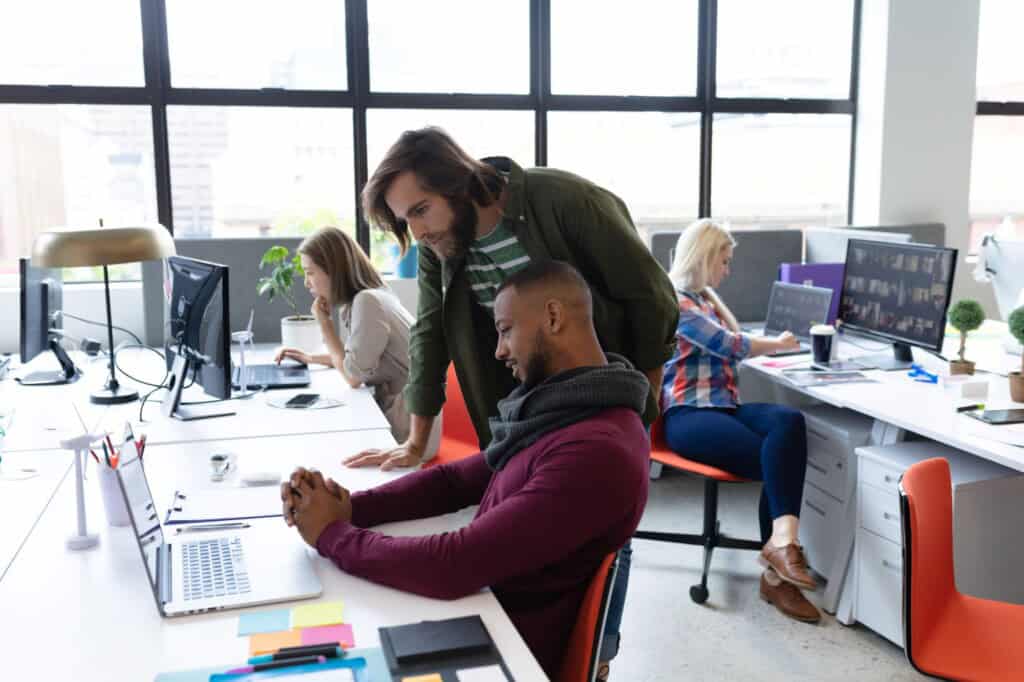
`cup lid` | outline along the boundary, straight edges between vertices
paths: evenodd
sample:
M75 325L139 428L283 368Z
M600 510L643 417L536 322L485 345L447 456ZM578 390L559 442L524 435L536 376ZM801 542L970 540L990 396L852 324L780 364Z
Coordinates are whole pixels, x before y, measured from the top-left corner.
M835 328L830 325L824 324L813 325L810 329L810 333L816 335L829 335L835 333Z

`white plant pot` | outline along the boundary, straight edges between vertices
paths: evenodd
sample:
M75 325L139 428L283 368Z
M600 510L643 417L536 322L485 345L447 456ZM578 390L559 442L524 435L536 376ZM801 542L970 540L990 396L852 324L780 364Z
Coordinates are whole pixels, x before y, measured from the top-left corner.
M289 316L281 319L281 332L282 346L297 348L308 353L318 352L323 343L318 321L313 316L303 316L299 318Z

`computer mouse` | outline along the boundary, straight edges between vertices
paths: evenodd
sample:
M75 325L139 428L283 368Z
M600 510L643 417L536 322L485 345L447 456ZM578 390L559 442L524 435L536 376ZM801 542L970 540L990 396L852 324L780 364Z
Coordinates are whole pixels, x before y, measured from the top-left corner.
M249 486L256 486L277 485L281 480L281 476L280 472L274 471L254 471L246 472L242 471L240 475L240 481L242 485Z

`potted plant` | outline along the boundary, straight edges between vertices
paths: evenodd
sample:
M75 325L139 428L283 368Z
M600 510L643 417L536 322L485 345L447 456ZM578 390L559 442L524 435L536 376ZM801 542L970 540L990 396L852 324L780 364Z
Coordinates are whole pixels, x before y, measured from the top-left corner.
M295 280L305 277L299 254L290 255L288 248L281 246L272 246L263 254L259 266L261 272L267 267L271 268L269 276L260 278L257 283L258 295L266 296L269 303L276 297L281 298L292 308L293 314L281 318L281 342L283 346L296 348L309 352L315 352L322 342L319 326L313 316L298 310L292 290Z
M976 300L967 299L956 302L950 309L948 315L948 323L960 332L960 344L958 358L950 361L950 373L954 375L963 374L974 375L975 363L965 359L966 340L969 332L978 329L984 321L985 314L980 304Z
M1010 315L1008 319L1008 325L1010 333L1018 342L1024 344L1024 305L1014 310ZM1009 377L1008 376L1011 399L1016 402L1024 402L1024 375L1021 370L1010 372Z

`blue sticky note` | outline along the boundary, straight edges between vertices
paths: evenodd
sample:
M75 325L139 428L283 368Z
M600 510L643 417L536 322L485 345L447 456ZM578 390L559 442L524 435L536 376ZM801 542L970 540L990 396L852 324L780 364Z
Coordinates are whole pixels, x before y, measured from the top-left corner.
M238 636L247 636L252 634L285 631L290 629L290 610L286 609L246 613L239 615Z

